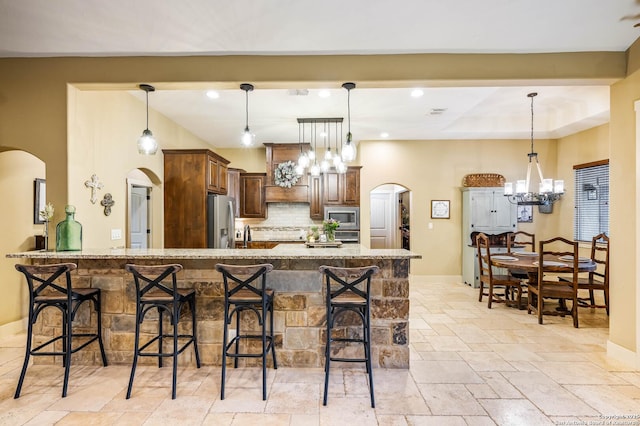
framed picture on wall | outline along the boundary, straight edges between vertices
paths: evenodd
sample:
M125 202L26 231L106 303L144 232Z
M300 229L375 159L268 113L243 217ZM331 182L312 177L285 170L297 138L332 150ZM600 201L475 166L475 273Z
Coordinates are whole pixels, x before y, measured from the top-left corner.
M450 200L431 200L431 218L436 219L450 219Z
M529 205L524 205L520 206L517 206L517 221L520 222L532 222L533 220L533 206Z
M46 180L44 179L36 178L34 181L34 224L44 224L45 222L44 218L40 215L40 211L44 210L46 203Z

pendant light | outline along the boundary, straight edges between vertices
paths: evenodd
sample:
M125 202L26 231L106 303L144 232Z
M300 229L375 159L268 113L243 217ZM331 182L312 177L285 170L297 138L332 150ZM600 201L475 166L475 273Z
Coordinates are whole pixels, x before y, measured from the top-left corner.
M356 87L356 83L348 82L343 84L342 83L342 87L347 90L348 96L348 132L346 136L346 141L342 148L342 159L344 163L349 163L355 160L356 156L356 149L354 144L352 141L352 135L350 127L350 91Z
M529 205L548 206L559 200L564 193L564 180L544 179L537 154L534 150L533 126L534 120L533 100L537 95L536 91L527 95L531 100L531 138L530 136L531 151L528 155L529 160L527 169L526 180L516 180L515 190L512 182L508 182L504 184L504 196L511 196L515 195L515 199L519 205ZM539 180L538 191L531 190L531 176L534 160Z
M305 169L309 166L310 161L309 158L308 153L303 151L302 144L305 143L305 128L304 121L298 117L299 133L299 145L300 153L298 158L298 162L297 171L299 175L303 174Z
M140 137L137 142L138 152L145 155L152 155L156 154L158 148L158 144L149 128L149 105L148 96L149 92L155 91L155 87L148 84L140 84L139 87L141 90L145 91L146 95L146 128Z
M317 157L314 156L313 161L313 163L310 168L310 174L315 177L320 176L321 169L317 162ZM314 144L314 152L316 151L317 147L317 127L315 122L312 122L312 136Z
M320 168L322 173L326 173L330 167L331 156L330 141L330 137L328 131L328 123L325 121L323 130L322 135L324 139L324 143L327 147L324 157L320 164Z
M251 133L249 127L248 122L249 118L248 99L248 92L253 91L254 87L252 84L244 83L240 85L241 90L245 91L246 109L246 119L245 128L241 140L243 145L246 147L253 145L255 137L255 135Z

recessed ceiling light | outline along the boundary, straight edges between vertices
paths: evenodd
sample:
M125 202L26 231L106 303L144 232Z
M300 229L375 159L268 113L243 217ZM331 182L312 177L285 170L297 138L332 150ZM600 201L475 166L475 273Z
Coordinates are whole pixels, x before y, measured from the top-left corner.
M218 99L220 96L218 92L214 90L209 90L206 92L206 96L211 99Z
M385 132L381 132L383 133L380 133L380 137L383 138L387 138L389 137L389 133Z
M319 97L324 98L330 97L330 91L326 89L323 89L319 91L318 94Z
M424 91L422 89L416 88L411 91L411 96L415 98L421 97L424 95Z

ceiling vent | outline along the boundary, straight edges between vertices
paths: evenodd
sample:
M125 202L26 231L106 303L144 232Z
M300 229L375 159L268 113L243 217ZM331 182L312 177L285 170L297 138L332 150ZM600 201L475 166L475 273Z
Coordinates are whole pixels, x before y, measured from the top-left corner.
M429 113L429 115L441 115L448 109L446 108L432 108Z
M288 93L290 96L307 96L309 92L309 90L307 89L290 89L289 88Z

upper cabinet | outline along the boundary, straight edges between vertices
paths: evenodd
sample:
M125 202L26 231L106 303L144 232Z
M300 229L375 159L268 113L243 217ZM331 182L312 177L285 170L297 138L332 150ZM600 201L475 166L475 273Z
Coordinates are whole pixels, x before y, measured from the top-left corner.
M345 174L340 174L333 170L323 174L323 195L322 199L324 205L343 205L360 206L360 166L350 166Z
M266 218L267 208L265 198L265 184L267 176L265 173L240 173L240 196L239 200L241 218Z
M360 166L350 166L345 174L339 174L333 169L316 177L308 175L309 189L310 217L315 220L320 220L324 219L324 205L335 205L360 206Z
M275 183L275 172L279 165L288 161L297 162L301 149L305 150L309 150L309 144L287 144L265 143L266 151L266 170L265 199L267 203L272 202L301 202L305 203L309 202L309 192L308 179L306 175L301 175L294 186L288 187L284 187L280 186Z
M213 193L226 195L228 186L227 175L227 169L228 161L214 152L204 149L197 150L163 150L164 158L164 247L169 248L207 248L207 218L206 214L208 193Z
M463 227L467 228L464 236L468 239L471 232L482 232L495 234L517 230L517 205L513 197L504 196L504 190L500 187L475 187L475 188L463 188Z
M234 217L240 217L240 179L241 173L245 173L245 170L241 169L233 168L228 168L227 170L228 182L227 180L228 191L227 189L228 196L234 198L235 202L235 208Z
M322 220L324 215L323 206L322 180L322 176L309 176L309 192L310 214L310 218L316 220Z

